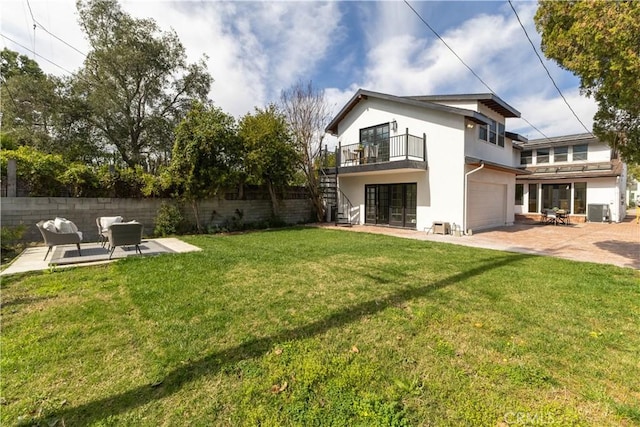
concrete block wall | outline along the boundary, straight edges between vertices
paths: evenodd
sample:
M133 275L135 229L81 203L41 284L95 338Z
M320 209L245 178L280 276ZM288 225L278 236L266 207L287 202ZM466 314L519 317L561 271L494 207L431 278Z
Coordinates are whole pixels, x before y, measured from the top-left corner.
M123 216L125 221L136 220L143 223L145 236L151 236L155 227L155 218L163 202L172 203L171 199L147 199L32 197L3 197L0 201L0 224L4 227L13 227L23 224L27 226L24 241L42 241L41 236L35 225L38 221L63 217L73 221L83 233L84 242L97 241L98 237L96 218L100 216ZM213 199L200 202L199 215L203 225L221 225L236 214L236 210L242 212L242 222L247 223L267 220L271 215L271 206L269 200L223 200ZM280 218L289 225L309 221L312 213L312 205L309 199L292 199L281 201ZM196 223L191 205L182 206L183 214L192 223Z

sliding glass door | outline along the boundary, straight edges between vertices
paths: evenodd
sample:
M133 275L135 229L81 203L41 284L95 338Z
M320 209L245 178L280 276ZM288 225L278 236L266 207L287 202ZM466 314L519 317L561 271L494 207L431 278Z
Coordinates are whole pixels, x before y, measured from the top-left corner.
M370 224L380 224L400 227L415 228L416 224L417 198L417 183L407 183L405 184L378 184L365 186L365 223Z

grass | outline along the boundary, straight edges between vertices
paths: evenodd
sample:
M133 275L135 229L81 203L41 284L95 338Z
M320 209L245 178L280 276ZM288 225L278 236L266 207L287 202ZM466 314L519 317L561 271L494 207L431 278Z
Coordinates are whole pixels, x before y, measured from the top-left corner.
M191 236L184 240L203 248L203 252L124 260L108 265L17 276L2 281L1 425L85 425L356 425L640 425L640 273L630 269L351 232L297 228L230 236Z

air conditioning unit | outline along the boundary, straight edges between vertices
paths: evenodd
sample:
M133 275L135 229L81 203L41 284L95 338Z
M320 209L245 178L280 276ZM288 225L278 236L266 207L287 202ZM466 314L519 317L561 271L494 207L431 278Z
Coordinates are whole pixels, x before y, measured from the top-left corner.
M434 221L432 225L432 229L434 234L441 234L446 235L451 234L451 226L449 222L440 222Z
M588 204L587 208L587 222L610 222L610 218L609 205L605 204Z

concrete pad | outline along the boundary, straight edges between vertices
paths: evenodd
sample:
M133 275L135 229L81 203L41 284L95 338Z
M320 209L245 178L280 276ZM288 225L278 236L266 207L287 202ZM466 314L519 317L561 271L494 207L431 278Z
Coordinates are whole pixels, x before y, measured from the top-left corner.
M317 224L323 227L348 231L373 233L413 239L463 245L467 246L513 252L557 257L566 259L613 265L640 269L640 224L636 223L635 217L628 216L622 223L587 223L564 225L544 225L537 223L517 223L513 226L503 227L478 232L470 236L435 235L420 231L378 226L359 225L351 227Z
M36 271L48 270L50 268L49 263L53 251L48 255L47 260L43 260L47 250L47 246L29 247L19 255L7 268L0 272L0 276ZM177 253L199 251L202 249L182 241L176 238L159 238L157 239L144 239L146 240L155 241ZM55 269L83 266L98 265L118 261L116 259L84 263L56 266Z

